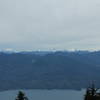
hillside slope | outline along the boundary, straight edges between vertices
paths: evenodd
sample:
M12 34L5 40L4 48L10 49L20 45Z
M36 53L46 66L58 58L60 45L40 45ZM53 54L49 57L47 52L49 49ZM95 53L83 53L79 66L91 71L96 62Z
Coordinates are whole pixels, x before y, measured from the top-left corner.
M79 89L87 87L92 81L96 81L95 82L98 87L100 87L100 64L100 53L99 51L97 52L51 52L44 54L46 53L10 53L12 54L4 53L0 52L0 90L15 89L21 89L19 88L25 89L23 88L30 89L72 89Z

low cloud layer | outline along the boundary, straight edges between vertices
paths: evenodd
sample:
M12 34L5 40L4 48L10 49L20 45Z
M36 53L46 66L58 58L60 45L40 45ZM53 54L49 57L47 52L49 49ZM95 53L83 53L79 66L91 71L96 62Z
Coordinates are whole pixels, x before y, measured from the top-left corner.
M92 50L99 50L100 48L99 46L100 42L100 0L50 0L0 0L0 50L8 49L19 50L68 50L73 49Z

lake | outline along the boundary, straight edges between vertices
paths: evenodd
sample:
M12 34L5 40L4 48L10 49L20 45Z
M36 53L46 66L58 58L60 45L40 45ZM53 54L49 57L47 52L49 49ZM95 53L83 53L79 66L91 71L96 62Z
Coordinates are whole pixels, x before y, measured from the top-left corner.
M78 91L72 90L21 90L24 91L24 92L29 99L30 100L83 100L85 92L85 90ZM10 90L12 91L8 91L0 92L0 100L15 100L15 98L17 95L19 90Z

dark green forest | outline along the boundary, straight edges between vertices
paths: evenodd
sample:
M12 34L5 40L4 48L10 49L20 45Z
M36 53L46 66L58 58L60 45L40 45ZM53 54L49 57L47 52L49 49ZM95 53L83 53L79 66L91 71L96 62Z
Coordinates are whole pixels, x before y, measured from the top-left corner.
M100 87L100 53L99 51L95 52L82 51L70 52L64 51L60 51L58 52L22 52L14 53L0 52L0 89L1 91L5 90L20 89L75 89L79 90L83 88L85 88L92 82L90 81L94 81L97 87Z

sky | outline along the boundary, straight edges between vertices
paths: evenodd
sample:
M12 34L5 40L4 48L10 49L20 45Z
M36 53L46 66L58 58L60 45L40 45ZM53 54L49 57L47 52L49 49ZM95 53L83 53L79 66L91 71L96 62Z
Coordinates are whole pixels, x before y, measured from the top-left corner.
M10 51L15 50L19 51L44 50L100 50L100 0L0 0L0 50L5 50Z

